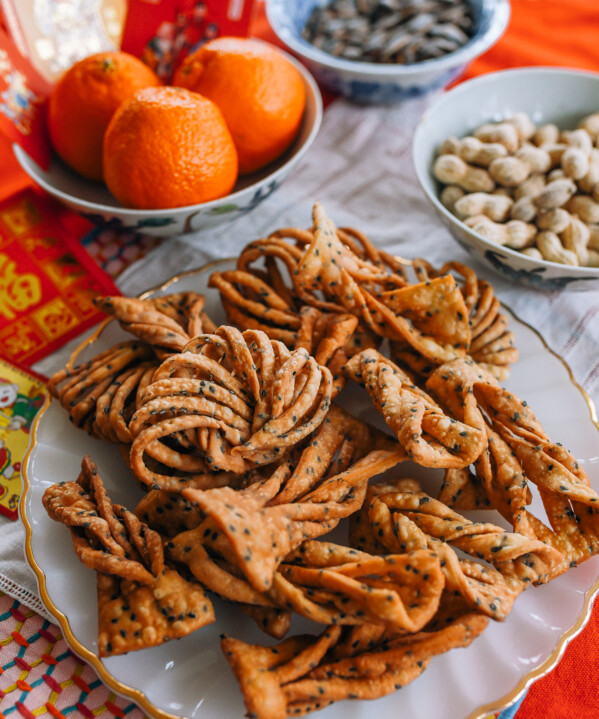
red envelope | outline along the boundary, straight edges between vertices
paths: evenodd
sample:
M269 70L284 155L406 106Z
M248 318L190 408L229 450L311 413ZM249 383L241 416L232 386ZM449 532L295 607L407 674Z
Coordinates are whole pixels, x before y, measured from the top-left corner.
M0 355L11 362L29 366L106 317L91 302L98 294L119 294L119 291L107 274L103 272L79 243L82 233L92 227L90 223L64 209L60 204L32 189L28 189L0 204Z
M45 118L46 106L46 98L50 90L50 85L36 70L30 61L22 53L6 30L0 27L0 132L4 133L11 141L18 143L42 168L47 168L50 160L50 147L47 135Z
M205 42L218 36L247 36L253 9L254 0L129 0L129 7L123 35L122 49L142 59L166 82L170 79L174 70L185 56Z

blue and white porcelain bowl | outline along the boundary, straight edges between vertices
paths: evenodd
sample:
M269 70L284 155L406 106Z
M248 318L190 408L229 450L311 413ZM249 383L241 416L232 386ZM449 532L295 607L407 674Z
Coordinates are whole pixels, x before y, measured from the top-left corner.
M291 173L311 146L319 130L322 120L322 100L319 89L314 79L302 64L285 52L287 58L301 72L306 92L306 106L299 132L291 146L282 157L255 173L239 178L233 192L226 196L210 202L178 208L154 210L140 210L122 207L103 184L89 181L72 171L54 155L48 170L41 169L18 145L14 145L14 151L21 166L38 185L66 205L94 222L116 229L140 232L150 235L167 236L204 230L235 219L254 208L275 191Z
M460 75L473 60L487 50L499 39L506 29L510 15L510 0L470 0L475 16L476 30L469 42L461 48L440 58L407 65L359 62L338 58L315 47L302 37L302 31L315 5L327 5L331 0L266 0L266 13L272 28L282 42L305 62L321 85L331 91L361 103L394 103L444 87Z
M432 175L432 166L442 142L449 136L464 137L485 122L505 119L520 111L526 112L537 125L553 122L563 129L574 129L583 117L599 111L599 74L574 70L538 67L513 69L488 74L458 85L429 107L420 120L413 139L412 154L418 180L441 220L460 244L492 269L512 281L547 290L599 290L599 268L571 266L529 257L517 251L498 245L476 233L453 214L439 201L441 186Z

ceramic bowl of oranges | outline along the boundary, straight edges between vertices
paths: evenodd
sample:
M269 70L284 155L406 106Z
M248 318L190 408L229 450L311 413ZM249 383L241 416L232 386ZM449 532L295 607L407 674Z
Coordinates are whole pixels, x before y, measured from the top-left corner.
M64 74L53 90L48 103L48 132L54 153L49 168L44 170L16 145L16 156L24 170L50 194L89 219L117 228L164 236L206 229L236 218L255 207L279 187L314 142L322 119L322 101L317 85L308 71L291 56L265 42L253 39L219 37L189 55L176 70L169 85L164 85L143 62L123 52L101 53L83 59Z

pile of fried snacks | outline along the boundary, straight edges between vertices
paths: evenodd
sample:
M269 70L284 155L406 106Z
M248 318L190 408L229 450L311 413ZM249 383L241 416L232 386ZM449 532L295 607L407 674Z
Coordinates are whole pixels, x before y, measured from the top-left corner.
M337 228L316 203L311 229L285 228L245 246L233 270L212 273L208 284L218 291L229 324L217 327L204 310L204 297L189 291L153 299L103 298L97 303L132 336L83 364L56 373L49 387L75 424L99 439L119 444L126 462L121 482L131 473L145 494L133 511L111 502L93 460L85 456L78 480L50 486L43 497L49 516L69 527L77 556L97 573L100 657L119 654L180 637L214 621L213 594L235 604L267 634L281 642L268 648L224 636L221 647L239 682L250 718L273 719L302 715L342 699L375 699L417 679L433 657L474 641L490 620L503 621L520 593L530 585L545 583L599 551L599 499L573 455L548 437L528 405L501 386L519 353L492 287L464 265L450 262L437 271L424 260L412 261L416 281L409 282L405 261L376 249L360 231ZM429 496L414 479L394 479L392 469L406 461L445 471L436 496ZM353 416L336 401L341 390L365 394L380 415L380 429ZM314 634L287 638L292 613L314 621ZM463 512L496 509L502 523L470 521ZM346 519L348 543L340 546L325 536ZM541 498L548 520L538 518L528 509L535 494Z

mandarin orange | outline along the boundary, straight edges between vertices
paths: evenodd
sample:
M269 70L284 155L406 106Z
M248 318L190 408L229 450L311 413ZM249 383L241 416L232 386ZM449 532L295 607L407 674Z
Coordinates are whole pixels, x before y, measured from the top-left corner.
M82 175L92 180L101 181L103 177L102 166L102 150L104 133L114 113L121 103L130 97L139 89L160 84L159 79L146 65L133 56L123 52L104 52L87 57L73 65L56 84L50 96L48 114L48 126L51 143L63 161Z
M240 173L245 174L258 170L280 156L290 145L299 130L305 104L305 89L301 73L278 49L258 40L229 37L221 37L207 43L189 56L176 71L172 84L195 91L210 99L219 106L229 127L238 152Z
M236 182L238 170L236 149L222 114L212 101L188 90L174 87L154 87L140 90L121 105L114 115L105 134L103 159L105 181L110 191L123 205L140 209L158 209L184 206L211 201L229 193Z

